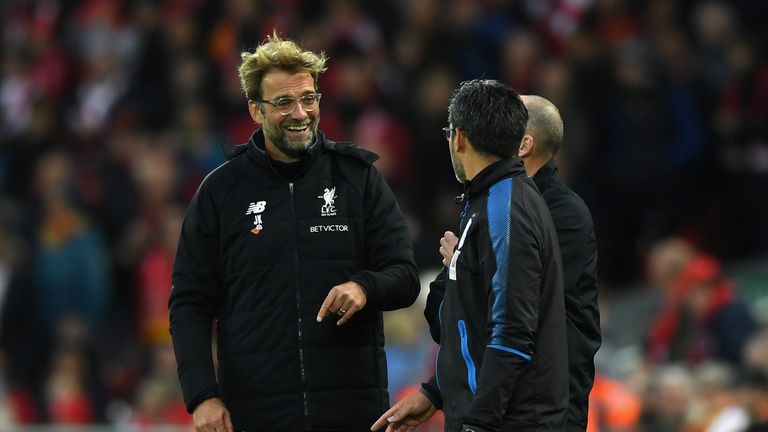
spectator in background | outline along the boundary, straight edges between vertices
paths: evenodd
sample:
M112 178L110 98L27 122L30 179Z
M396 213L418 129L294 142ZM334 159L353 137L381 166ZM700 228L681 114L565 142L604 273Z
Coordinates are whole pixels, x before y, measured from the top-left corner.
M181 209L171 206L161 217L150 243L139 258L137 281L138 315L138 321L141 327L142 339L148 342L151 346L167 340L169 316L167 304L171 289L172 283L171 279L175 249L178 242L179 232L183 218L183 213Z
M742 432L749 423L749 415L747 409L742 404L742 399L738 387L737 376L738 370L730 364L709 361L699 365L696 369L694 375L698 404L693 407L696 412L692 427L709 432Z
M326 58L274 34L252 52L243 52L239 73L252 120L261 126L234 157L203 180L185 216L177 252L169 304L172 335L185 402L198 431L269 430L364 430L386 407L388 400L381 311L402 308L414 303L420 289L405 221L389 187L373 164L377 156L352 144L331 142L317 128L320 116L318 77L325 69ZM212 320L217 319L218 381L211 352Z
M748 372L745 381L745 389L744 393L746 406L749 412L749 426L744 432L764 432L768 431L768 376L763 371L757 370L752 370Z
M178 385L178 378L176 372L176 363L170 339L166 333L166 338L153 341L150 357L150 363L148 372L144 378L139 384L136 396L136 412L133 420L135 424L143 426L150 430L151 425L155 424L174 425L190 425L192 420L186 411L181 392Z
M746 345L744 354L745 366L749 369L754 369L759 370L768 375L768 327L763 326L756 332Z
M650 360L656 362L668 361L681 362L694 365L708 359L722 360L736 366L741 365L744 347L754 331L755 325L746 307L740 300L733 283L722 274L719 262L710 256L699 254L690 260L681 270L675 279L671 292L662 311L653 324L648 345L648 355Z
M636 430L642 411L643 406L641 398L624 382L596 373L593 388L590 395L587 432L631 432Z
M75 175L71 159L64 152L51 152L42 158L38 166L36 184L42 214L36 233L34 259L34 281L36 285L39 317L49 335L53 334L54 330L63 319L75 318L83 321L90 336L98 335L106 318L112 293L106 251L100 235L92 226L85 214L78 209L74 201Z
M656 288L660 290L662 295L665 299L672 296L673 286L683 267L695 256L696 252L695 248L687 241L678 237L671 237L659 241L652 245L648 252L646 259L646 276L649 282Z
M54 354L50 373L47 381L46 392L46 406L50 421L55 424L78 425L86 425L96 421L96 411L91 399L93 395L89 393L86 381L87 366L82 353L77 347L69 347L65 346L58 349Z
M644 432L669 431L679 431L690 422L691 409L694 398L694 380L689 370L678 364L662 366L652 372L647 387L643 396L643 412L640 420L639 431Z

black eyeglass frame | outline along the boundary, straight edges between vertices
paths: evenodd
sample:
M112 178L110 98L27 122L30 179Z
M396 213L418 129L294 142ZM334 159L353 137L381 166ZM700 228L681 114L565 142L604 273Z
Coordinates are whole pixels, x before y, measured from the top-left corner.
M301 104L302 108L305 112L310 112L316 109L319 105L322 94L319 92L304 94L300 98L295 98L288 96L280 97L270 100L257 99L256 102L269 104L274 107L277 112L284 116L290 115L296 108L296 103ZM304 106L303 101L311 97L317 98L311 109ZM279 104L283 101L290 101L290 105L285 107L285 112L279 108Z
M446 140L450 141L453 131L457 129L458 128L454 127L446 126L448 127L443 127L442 129L445 135Z
M452 136L453 136L453 131L454 131L459 128L455 127L453 127L447 126L443 128L443 132L445 135L445 140L446 138L449 142L450 141Z

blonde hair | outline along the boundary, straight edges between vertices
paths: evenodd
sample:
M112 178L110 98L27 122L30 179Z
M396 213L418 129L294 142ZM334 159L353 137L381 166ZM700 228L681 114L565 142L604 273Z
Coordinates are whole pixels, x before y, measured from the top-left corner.
M267 40L258 46L253 53L246 51L241 53L242 62L239 67L238 72L242 88L248 100L261 100L261 83L265 74L272 69L276 69L290 73L308 72L312 75L316 89L319 74L325 72L327 58L322 51L319 55L310 51L304 50L291 40L281 39L275 30L271 36L267 36Z

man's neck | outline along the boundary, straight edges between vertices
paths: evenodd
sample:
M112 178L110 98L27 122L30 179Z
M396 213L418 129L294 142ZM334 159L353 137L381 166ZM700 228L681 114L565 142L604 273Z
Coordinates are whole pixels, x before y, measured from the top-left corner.
M545 165L550 161L548 160L544 160L540 158L526 157L527 158L522 158L527 176L532 177Z
M481 155L476 153L473 157L466 158L464 166L467 179L470 181L478 174L490 165L502 159L496 156L489 156Z
M275 146L270 140L265 137L265 150L269 157L274 160L279 162L286 163L294 163L299 161L299 158L293 158L286 155Z

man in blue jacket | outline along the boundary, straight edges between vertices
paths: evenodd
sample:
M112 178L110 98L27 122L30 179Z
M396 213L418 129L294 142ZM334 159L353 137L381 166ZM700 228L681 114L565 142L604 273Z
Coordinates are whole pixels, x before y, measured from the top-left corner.
M422 391L399 402L381 416L371 429L377 430L387 425L387 431L411 430L442 407L448 431L535 431L563 429L568 403L568 367L562 267L556 232L545 202L526 173L522 161L513 155L522 139L529 115L517 92L494 80L474 80L463 83L453 96L449 108L449 126L445 129L456 178L466 185L458 245L450 263L433 284L443 286L444 296L438 312L441 349L438 355L435 376L422 386Z
M574 432L586 430L587 424L589 395L594 381L594 357L601 344L596 267L597 263L597 250L594 226L590 212L584 201L561 180L554 159L563 138L563 121L558 109L547 99L534 95L522 95L522 99L528 111L529 119L518 153L525 166L526 173L533 179L547 204L556 229L563 262L566 320L568 339L569 386L570 400L565 431ZM433 336L439 342L438 306L442 298L441 286L434 285L429 295L428 307L425 311ZM450 263L458 238L452 233L447 231L441 241L440 253L446 266Z

